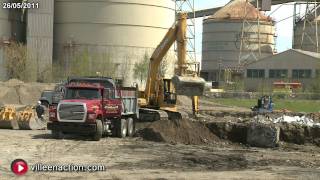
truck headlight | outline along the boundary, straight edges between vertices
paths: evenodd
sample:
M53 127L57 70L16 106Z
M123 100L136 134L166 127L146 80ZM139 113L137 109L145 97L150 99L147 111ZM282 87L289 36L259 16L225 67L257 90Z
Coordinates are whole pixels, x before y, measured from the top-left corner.
M92 120L96 119L96 114L91 113L93 114L88 114L88 119Z

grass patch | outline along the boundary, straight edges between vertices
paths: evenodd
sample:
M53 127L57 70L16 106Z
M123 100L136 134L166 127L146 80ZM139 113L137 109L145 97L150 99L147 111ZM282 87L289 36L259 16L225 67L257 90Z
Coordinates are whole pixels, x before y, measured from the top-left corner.
M320 110L320 101L318 100L291 100L275 99L273 100L275 104L274 109L277 110L287 109L294 112L309 112L307 113L314 112L319 112ZM256 105L258 100L254 99L241 99L221 98L216 98L218 99L213 99L211 100L215 102L223 105L250 108Z

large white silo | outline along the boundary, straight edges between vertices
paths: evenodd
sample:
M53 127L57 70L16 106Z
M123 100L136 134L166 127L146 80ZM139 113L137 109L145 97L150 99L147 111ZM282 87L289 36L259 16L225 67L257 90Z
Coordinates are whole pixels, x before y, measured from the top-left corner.
M91 64L88 69L102 71L104 66L112 66L117 72L117 78L123 79L125 85L129 85L138 80L133 78L133 68L135 63L141 61L146 51L150 57L155 47L158 45L168 30L174 24L175 14L175 3L171 0L89 0L55 0L55 7L54 32L54 60L64 63L68 67L70 61L80 54L86 54L91 61L101 58L102 62L98 64ZM112 63L103 64L103 58L111 59ZM170 57L174 58L171 53Z

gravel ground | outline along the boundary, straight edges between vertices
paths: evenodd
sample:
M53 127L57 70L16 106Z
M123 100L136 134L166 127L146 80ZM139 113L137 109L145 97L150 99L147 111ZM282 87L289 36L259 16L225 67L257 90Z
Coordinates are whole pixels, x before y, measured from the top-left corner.
M301 146L292 144L281 144L279 148L271 149L250 148L240 144L233 144L226 141L222 141L218 143L209 145L189 145L160 143L145 141L139 138L127 138L123 139L115 138L105 138L98 142L90 141L83 137L70 136L62 140L51 139L49 131L24 131L0 130L0 179L17 179L10 169L10 164L14 159L21 158L27 161L30 166L38 163L49 164L83 164L87 165L100 164L105 165L106 171L101 172L87 173L82 172L76 173L44 173L30 171L19 179L137 179L241 179L320 179L320 148L312 145L305 145Z

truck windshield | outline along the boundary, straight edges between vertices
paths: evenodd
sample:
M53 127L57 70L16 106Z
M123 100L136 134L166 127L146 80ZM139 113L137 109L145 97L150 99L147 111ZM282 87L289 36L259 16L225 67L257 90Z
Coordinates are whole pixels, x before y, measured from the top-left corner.
M80 89L68 88L66 92L65 99L97 99L101 98L101 96L98 89Z

